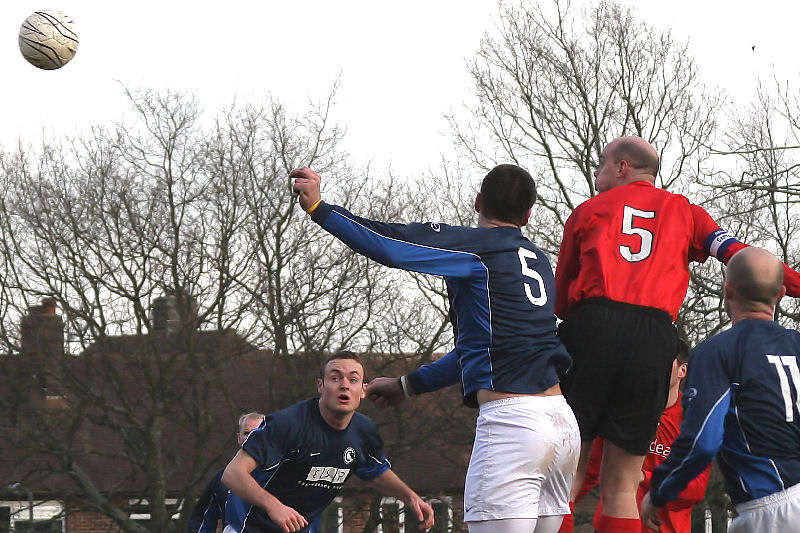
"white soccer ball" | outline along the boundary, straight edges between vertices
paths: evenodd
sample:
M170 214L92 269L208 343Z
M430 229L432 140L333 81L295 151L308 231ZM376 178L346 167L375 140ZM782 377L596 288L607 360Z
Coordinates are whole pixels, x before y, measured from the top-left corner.
M19 47L24 58L33 65L41 69L52 70L62 67L74 57L78 46L78 39L73 21L67 15L55 10L40 10L27 17L20 28L19 37Z

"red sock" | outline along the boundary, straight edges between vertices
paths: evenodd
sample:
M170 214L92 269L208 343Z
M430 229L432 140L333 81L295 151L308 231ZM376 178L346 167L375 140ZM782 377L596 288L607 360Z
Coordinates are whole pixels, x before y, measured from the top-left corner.
M641 522L639 518L623 518L613 517L605 515L601 515L598 528L597 529L597 533L641 533Z
M564 515L561 526L557 533L574 533L574 518L572 513L574 512L574 503L569 501L570 514Z

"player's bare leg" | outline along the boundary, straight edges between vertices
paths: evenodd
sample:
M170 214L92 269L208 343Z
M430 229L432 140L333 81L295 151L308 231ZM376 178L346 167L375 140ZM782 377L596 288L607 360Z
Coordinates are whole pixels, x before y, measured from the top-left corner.
M606 441L604 446L600 477L601 481L601 495L603 503L603 511L605 515L626 518L639 518L636 496L641 476L641 472L644 456L633 455L610 442Z

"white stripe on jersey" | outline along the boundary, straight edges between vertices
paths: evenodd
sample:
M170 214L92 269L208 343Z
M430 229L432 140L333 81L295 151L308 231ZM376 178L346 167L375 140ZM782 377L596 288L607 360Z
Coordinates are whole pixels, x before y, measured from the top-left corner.
M717 257L717 253L720 247L725 243L730 240L738 242L738 240L736 239L725 230L717 230L721 232L713 239L710 245L710 254Z

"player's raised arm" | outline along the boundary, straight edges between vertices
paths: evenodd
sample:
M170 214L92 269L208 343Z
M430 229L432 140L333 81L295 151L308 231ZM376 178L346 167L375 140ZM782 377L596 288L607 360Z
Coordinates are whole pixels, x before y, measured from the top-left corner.
M300 530L308 525L306 519L294 509L285 505L269 492L262 488L255 480L250 473L259 466L253 457L243 450L239 450L236 455L226 467L222 477L222 483L243 500L264 509L272 520L282 528L285 533L292 533Z

